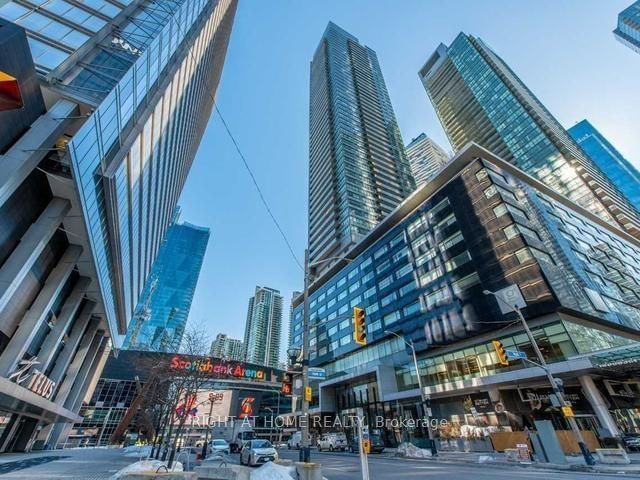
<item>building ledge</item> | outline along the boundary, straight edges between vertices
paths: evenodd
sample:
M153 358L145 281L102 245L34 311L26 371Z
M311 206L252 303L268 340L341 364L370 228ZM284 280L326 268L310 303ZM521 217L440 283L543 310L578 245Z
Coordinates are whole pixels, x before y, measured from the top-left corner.
M82 422L81 416L15 383L4 377L0 377L0 410L6 410L23 415L44 420L48 422Z

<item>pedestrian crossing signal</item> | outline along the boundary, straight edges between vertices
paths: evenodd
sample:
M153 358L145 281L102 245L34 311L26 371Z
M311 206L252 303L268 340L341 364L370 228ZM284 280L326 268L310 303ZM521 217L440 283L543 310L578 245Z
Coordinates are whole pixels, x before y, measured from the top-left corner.
M500 365L508 366L509 364L507 353L502 343L498 340L493 340L492 343L499 360Z
M285 395L291 395L293 390L292 391L293 376L289 373L285 373L283 379L281 389L281 393Z
M354 339L357 344L362 345L367 345L366 330L366 314L364 309L358 307L354 307L353 311L354 331Z

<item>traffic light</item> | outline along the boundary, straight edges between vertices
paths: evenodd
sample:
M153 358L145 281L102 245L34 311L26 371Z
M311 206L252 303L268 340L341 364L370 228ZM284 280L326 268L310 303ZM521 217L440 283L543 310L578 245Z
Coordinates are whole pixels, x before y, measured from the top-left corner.
M493 340L492 343L499 360L499 363L506 366L509 365L509 362L506 351L502 343L498 340Z
M293 391L293 376L291 373L285 372L283 378L281 389L281 393L285 395L291 395Z
M367 345L366 330L366 314L364 309L358 307L354 307L353 311L354 331L354 339L357 344L362 345Z

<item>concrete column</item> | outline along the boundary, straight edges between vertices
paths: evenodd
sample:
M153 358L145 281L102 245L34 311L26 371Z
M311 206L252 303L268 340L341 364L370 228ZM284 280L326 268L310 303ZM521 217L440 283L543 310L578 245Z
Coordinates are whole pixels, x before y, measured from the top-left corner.
M76 315L86 291L91 282L90 278L84 277L80 277L69 296L65 301L57 318L53 327L45 339L37 355L39 364L37 366L40 371L46 372L53 361L58 348L62 341L65 334L69 329Z
M45 283L30 308L23 317L5 349L0 357L0 376L6 377L14 371L37 334L63 288L69 276L73 270L82 251L81 247L74 245L70 245L46 279Z
M78 399L82 400L81 394L82 394L93 368L102 344L104 343L104 332L99 331L94 337L80 369L73 382L72 386L64 404L65 408L74 411L74 407ZM62 397L60 397L60 401L62 401Z
M620 432L615 421L611 415L604 399L595 384L592 377L588 375L579 376L579 380L585 395L592 407L598 419L603 427L609 430L612 436L619 436Z
M75 382L82 369L85 359L90 351L94 354L97 347L94 342L97 326L96 324L94 328L89 327L83 337L72 361L67 369L64 379L55 393L52 400L59 405L64 405L72 390Z
M95 303L91 301L86 301L84 306L81 311L73 326L69 336L63 348L56 359L54 367L48 377L57 384L62 380L72 358L91 320L92 311L95 307ZM92 337L98 326L100 320L93 320L93 324L88 328L93 330L90 336ZM56 389L60 385L56 385Z
M80 371L73 382L73 387L64 404L66 408L77 413L80 408L85 390L97 366L100 362L100 358L107 343L106 339L100 331L94 338L91 346ZM65 443L73 426L72 422L61 422L53 425L47 442L52 448L61 443Z
M57 197L52 199L40 216L26 231L18 245L0 269L0 313L5 309L10 299L25 277L61 223L65 215L70 210L70 201ZM0 323L0 327L9 337L13 332L5 331L4 319Z
M100 365L110 340L106 337L103 337L102 341L97 351L84 382L74 403L70 408L74 413L79 413L84 399L86 397L87 391L95 375L101 373L98 369L102 370Z

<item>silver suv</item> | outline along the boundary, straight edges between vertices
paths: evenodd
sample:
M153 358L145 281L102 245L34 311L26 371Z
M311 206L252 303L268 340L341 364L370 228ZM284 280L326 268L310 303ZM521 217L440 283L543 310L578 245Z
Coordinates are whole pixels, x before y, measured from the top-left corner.
M332 452L337 450L344 451L348 448L348 444L347 439L345 434L341 432L334 433L329 433L323 434L318 442L318 451L327 450Z

